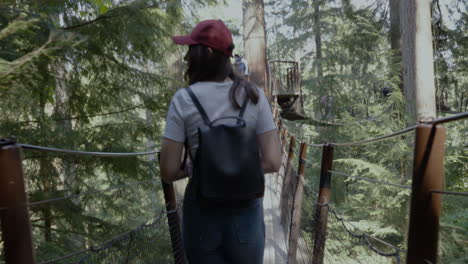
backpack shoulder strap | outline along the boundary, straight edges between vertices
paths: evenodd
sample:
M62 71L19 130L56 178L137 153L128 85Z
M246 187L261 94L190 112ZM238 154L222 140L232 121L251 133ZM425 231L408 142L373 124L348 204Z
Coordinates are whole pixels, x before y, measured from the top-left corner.
M185 88L185 89L191 98L196 107L201 115L204 122L207 126L211 126L211 123L205 111L201 105L197 98L193 92L190 87Z

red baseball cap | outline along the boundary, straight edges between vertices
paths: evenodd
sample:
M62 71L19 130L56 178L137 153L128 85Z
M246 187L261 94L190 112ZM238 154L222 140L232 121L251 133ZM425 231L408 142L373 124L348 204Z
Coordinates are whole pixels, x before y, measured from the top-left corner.
M192 31L189 36L175 36L171 37L176 44L185 45L193 45L202 44L219 51L229 56L232 56L233 45L232 34L231 32L221 20L205 20L198 23Z

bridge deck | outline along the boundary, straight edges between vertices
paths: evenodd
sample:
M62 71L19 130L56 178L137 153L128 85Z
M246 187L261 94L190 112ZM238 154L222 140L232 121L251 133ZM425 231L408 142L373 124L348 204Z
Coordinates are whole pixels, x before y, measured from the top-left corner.
M280 199L280 190L277 183L278 178L277 174L268 174L266 177L266 187L264 199L264 209L266 233L266 241L264 256L264 264L285 264L287 261L287 248L283 228L280 223L280 212L279 207Z

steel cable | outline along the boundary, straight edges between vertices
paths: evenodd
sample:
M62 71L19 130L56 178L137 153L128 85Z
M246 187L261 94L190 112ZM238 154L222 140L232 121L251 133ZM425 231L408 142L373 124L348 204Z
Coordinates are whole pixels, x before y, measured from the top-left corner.
M33 206L64 200L84 196L102 193L117 189L120 189L133 186L141 185L147 183L154 182L158 182L154 180L145 180L147 181L142 181L134 183L129 184L125 184L112 186L104 190L102 190L90 191L78 194L61 197L43 200L26 204L26 206Z
M391 183L383 181L376 180L368 178L358 176L354 176L346 174L341 172L329 170L329 172L335 175L351 178L354 178L359 180L382 184L407 189L411 189L411 186L398 184Z
M428 191L431 193L445 194L449 195L464 196L468 196L468 193L466 192L453 192L449 191L433 190Z
M53 152L65 154L83 155L87 156L110 157L129 157L136 156L151 155L156 154L160 152L159 150L153 151L129 153L124 153L102 152L96 152L82 151L62 149L56 148L39 146L27 144L18 143L17 145L21 146L22 148L35 150L49 152Z
M464 112L462 113L457 114L447 117L440 118L430 121L424 121L420 123L423 123L436 125L438 124L442 124L444 123L456 121L468 118L468 112Z

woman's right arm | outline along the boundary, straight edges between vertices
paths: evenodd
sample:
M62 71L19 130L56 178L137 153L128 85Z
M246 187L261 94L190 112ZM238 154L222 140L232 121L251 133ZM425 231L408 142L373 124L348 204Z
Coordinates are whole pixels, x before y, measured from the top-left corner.
M259 144L262 160L262 165L265 173L270 173L279 171L281 164L281 149L278 134L276 129L269 131L258 135Z

